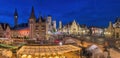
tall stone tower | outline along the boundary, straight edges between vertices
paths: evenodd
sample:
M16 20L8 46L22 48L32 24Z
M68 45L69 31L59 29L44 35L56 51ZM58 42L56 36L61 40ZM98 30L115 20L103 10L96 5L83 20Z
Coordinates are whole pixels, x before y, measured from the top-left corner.
M53 24L53 28L55 32L56 30L56 21L54 19Z
M52 27L51 23L52 17L49 15L47 18L48 30L49 31L51 31L52 28L51 25Z
M112 38L114 34L113 35L114 31L114 30L112 22L110 20L108 28L106 29L104 35L105 33L105 37L110 38Z
M111 21L110 20L108 28L113 29L113 25Z
M32 7L31 16L30 14L29 23L29 31L30 29L29 38L31 39L35 38L35 28L36 18L34 12L34 7Z
M62 23L63 22L59 21L59 29L63 28L62 27Z
M14 23L15 25L13 26L17 27L18 25L18 16L17 9L15 7L14 18Z

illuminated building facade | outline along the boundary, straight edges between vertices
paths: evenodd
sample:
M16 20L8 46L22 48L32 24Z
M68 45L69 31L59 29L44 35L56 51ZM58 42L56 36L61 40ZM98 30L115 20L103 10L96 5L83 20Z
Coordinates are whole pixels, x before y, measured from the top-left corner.
M54 32L56 32L57 31L56 26L56 21L53 21L52 25L53 23L53 27L52 27Z
M90 28L91 32L91 35L94 36L103 36L104 30L104 29L97 27L92 27Z
M34 8L32 8L31 17L30 15L29 22L29 30L30 30L29 34L29 38L32 39L37 38L38 40L41 39L45 39L46 31L46 18L39 17L39 19L37 21L34 13Z
M14 18L14 22L15 24L14 28L11 29L12 33L11 37L15 38L20 37L26 37L31 39L42 40L46 39L48 34L48 30L49 31L51 32L53 28L52 24L51 20L52 22L52 17L51 16L45 17L39 16L38 20L35 16L34 9L32 6L32 10L29 18L28 23L19 24L19 26L17 22L18 17L17 10L15 10ZM56 30L56 20L54 23L54 27Z
M62 27L62 22L60 20L59 25L59 31L67 34L82 35L87 35L89 33L89 29L84 25L81 26L77 23L76 23L75 19L74 21Z
M3 38L11 38L11 30L9 24L1 23L0 26L0 37Z
M106 36L104 37L111 38L116 38L116 39L120 38L120 18L117 18L117 19L113 25L112 22L109 22L109 25L107 29L105 29L104 35Z

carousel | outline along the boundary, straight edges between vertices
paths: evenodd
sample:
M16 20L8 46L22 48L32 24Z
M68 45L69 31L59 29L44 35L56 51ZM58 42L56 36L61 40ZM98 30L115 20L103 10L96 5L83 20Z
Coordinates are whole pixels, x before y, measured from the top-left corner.
M65 58L66 56L64 54L69 52L80 51L80 48L72 45L63 45L61 46L24 46L20 49L18 50L17 54L17 58Z

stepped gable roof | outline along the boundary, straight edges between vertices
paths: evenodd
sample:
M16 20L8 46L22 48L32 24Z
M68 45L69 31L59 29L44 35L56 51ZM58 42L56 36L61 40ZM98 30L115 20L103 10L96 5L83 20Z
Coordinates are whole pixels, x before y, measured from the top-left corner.
M9 24L5 23L0 23L1 26L3 30L6 30L7 28L7 26L11 29Z
M41 15L38 19L38 20L35 21L37 22L46 22L46 18L43 18Z

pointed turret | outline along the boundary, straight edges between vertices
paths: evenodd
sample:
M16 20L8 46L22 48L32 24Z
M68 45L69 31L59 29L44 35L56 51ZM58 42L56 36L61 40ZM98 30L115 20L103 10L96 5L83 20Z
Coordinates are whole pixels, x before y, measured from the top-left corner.
M29 23L29 27L30 31L29 38L31 39L35 38L35 34L34 30L35 32L35 27L36 19L34 11L34 7L32 7L31 16L30 14Z
M62 21L59 21L59 29L63 28L62 27Z
M116 21L114 22L120 22L120 17L117 17Z
M75 20L71 23L74 24L78 25L77 24Z
M113 28L112 22L110 20L109 25L108 29L109 28Z
M30 19L35 18L34 7L32 5L31 16L30 14Z
M17 9L15 8L14 16L18 16Z
M39 23L42 22L42 18L43 20L42 16L39 16L38 21Z
M72 22L77 22L75 20Z

